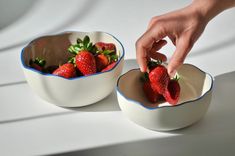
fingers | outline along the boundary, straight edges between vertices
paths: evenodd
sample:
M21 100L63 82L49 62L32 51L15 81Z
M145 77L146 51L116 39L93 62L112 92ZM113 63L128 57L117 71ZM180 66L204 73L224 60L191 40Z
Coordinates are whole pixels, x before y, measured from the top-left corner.
M147 68L147 53L152 47L153 43L160 40L165 37L163 33L163 32L160 27L156 26L154 27L152 27L149 29L137 40L136 45L136 55L137 61L140 67L140 69L142 72L146 72Z
M175 47L176 45L176 37L173 35L169 35L168 33L168 36L174 45Z
M183 37L179 39L176 44L176 49L173 55L172 56L170 61L168 65L168 72L171 77L173 77L175 75L176 71L183 63L187 55L191 49L193 45L193 43L189 41L191 40L184 37Z
M154 42L152 47L150 51L147 52L148 57L152 58L156 60L161 60L162 62L166 62L167 58L164 54L157 52L159 50L165 45L167 44L167 41L165 40L161 40L158 42Z

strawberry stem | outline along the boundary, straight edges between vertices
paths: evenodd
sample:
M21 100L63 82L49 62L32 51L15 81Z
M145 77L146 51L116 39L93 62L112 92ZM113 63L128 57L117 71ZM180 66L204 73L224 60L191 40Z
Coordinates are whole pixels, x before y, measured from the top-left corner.
M173 79L172 77L172 80L179 81L180 77L177 73Z
M36 58L34 59L36 60L30 60L30 65L32 65L34 63L41 67L44 67L46 63L47 62L43 59L38 57Z
M149 75L146 71L145 73L143 73L141 77L140 76L140 80L143 82L145 82L149 81Z
M157 66L162 64L162 61L160 60L155 60L157 61L150 60L152 61L148 61L147 64L148 68L151 69Z
M93 54L95 54L97 50L95 46L91 41L90 43L90 39L89 36L85 36L83 39L83 40L79 38L77 39L77 43L69 46L68 51L69 52L74 55L77 55L80 51L85 50L91 52Z

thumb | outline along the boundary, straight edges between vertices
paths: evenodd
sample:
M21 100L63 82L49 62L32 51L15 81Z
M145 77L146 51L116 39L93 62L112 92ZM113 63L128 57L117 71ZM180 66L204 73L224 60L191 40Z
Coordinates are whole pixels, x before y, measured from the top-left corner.
M179 41L176 41L176 49L169 62L168 67L168 74L172 77L174 77L175 74L177 69L182 65L187 55L191 49L193 45L193 44L190 39L191 38L182 37L177 40Z

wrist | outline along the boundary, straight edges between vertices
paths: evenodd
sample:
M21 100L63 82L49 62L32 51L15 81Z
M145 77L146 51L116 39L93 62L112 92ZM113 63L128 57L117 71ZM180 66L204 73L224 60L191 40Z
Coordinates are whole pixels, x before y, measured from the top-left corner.
M192 9L200 16L204 19L207 23L217 15L223 11L234 6L235 6L235 0L222 0L224 1L218 0L194 0L190 5L191 9Z

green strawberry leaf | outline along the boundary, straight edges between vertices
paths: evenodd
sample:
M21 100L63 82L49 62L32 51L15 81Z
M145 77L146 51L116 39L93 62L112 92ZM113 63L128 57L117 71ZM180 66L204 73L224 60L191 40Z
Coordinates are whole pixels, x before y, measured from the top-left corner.
M99 52L98 51L95 45L92 45L91 52L95 54L95 53Z
M93 43L91 41L89 44L88 42L87 49L89 51L93 50L92 49Z
M109 55L115 51L113 50L104 50L102 51L99 52L102 53L105 55Z
M45 60L38 57L36 58L34 59L36 60L30 60L29 64L32 65L34 63L40 66L40 67L44 67L46 63L46 61Z
M77 46L75 49L74 45L71 45L68 49L68 51L72 54L76 55L78 51L77 47L78 48Z
M68 61L68 63L76 64L75 63L75 57L70 57Z
M89 47L87 46L90 41L90 38L86 35L83 40L83 43L84 47Z
M85 36L82 41L79 37L77 40L77 43L72 45L70 45L69 49L68 47L68 52L69 52L74 55L78 54L80 51L85 50L86 50L92 53L93 54L95 54L97 50L95 46L91 41L90 43L90 38L87 36Z
M172 80L179 81L180 77L177 73L173 79L172 77Z
M152 60L148 62L147 65L149 69L150 69L157 66L162 64L162 62L163 61L159 60L154 61Z
M110 56L111 61L117 62L116 61L118 60L118 56L115 54L111 55Z

